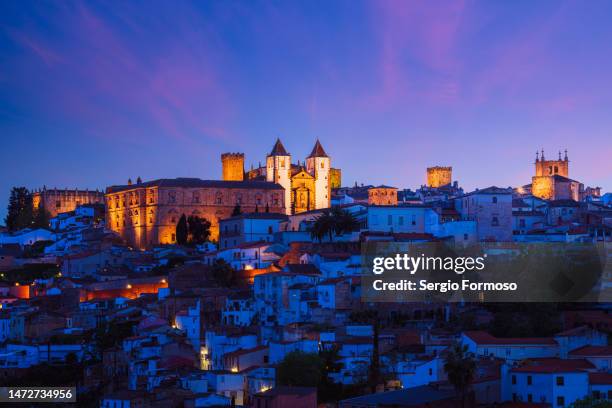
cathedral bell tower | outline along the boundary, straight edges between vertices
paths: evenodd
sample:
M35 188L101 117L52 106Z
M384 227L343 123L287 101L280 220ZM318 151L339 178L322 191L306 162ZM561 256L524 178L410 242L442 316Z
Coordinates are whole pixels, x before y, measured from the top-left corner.
M324 150L318 139L306 161L306 170L315 178L315 209L326 208L330 207L331 197L330 172L331 160Z
M291 214L291 181L290 177L291 167L291 157L284 147L280 139L277 139L270 154L267 156L266 163L266 180L281 185L284 189L285 214Z

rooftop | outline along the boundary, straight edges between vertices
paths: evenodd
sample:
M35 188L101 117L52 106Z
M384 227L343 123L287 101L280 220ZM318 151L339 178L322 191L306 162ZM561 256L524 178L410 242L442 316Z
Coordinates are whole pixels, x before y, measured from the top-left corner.
M284 188L278 184L264 181L235 181L213 180L204 180L197 178L175 178L173 179L158 179L137 184L125 185L117 185L108 187L105 194L109 194L141 188L158 187L193 188L221 188L244 189L280 190Z

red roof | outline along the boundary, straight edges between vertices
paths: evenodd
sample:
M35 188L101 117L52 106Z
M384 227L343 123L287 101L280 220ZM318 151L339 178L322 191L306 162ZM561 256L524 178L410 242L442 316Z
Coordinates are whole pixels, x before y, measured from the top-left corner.
M539 338L537 337L523 338L498 338L484 331L467 331L463 334L473 340L476 344L483 345L555 345L559 344L552 338L546 337Z
M584 346L579 348L578 348L569 352L569 356L591 356L589 357L598 356L612 356L612 346Z
M612 385L612 374L601 372L598 372L594 373L589 373L589 383L591 384L602 385Z
M566 360L555 358L545 358L541 359L537 359L529 360L522 366L511 369L511 372L540 373L548 373L569 372L593 370L596 367L591 363L584 359L572 359Z

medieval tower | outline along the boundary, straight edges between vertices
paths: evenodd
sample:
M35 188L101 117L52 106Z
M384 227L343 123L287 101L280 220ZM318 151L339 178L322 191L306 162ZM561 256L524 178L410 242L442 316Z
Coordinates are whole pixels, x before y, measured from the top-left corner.
M284 195L285 210L286 214L291 214L291 157L278 138L266 160L266 180L281 185L284 189L285 197Z
M326 208L330 206L331 187L330 182L330 159L317 139L312 151L306 160L306 170L314 177L315 195L315 209Z
M557 160L546 160L543 148L540 154L536 151L535 170L535 176L532 177L531 192L536 197L548 200L569 199L579 201L583 193L584 186L580 183L569 178L569 158L568 160L567 149L563 158L560 150Z
M222 179L225 181L244 181L244 153L225 153L221 155L222 167Z
M427 187L438 188L452 183L452 167L446 167L436 166L427 168Z
M563 159L562 159L560 150L559 153L558 160L546 160L544 154L543 148L541 152L541 157L538 156L538 152L536 152L535 170L536 172L535 177L544 176L550 176L559 175L564 177L569 178L569 162L567 154L567 150L565 150L565 155Z

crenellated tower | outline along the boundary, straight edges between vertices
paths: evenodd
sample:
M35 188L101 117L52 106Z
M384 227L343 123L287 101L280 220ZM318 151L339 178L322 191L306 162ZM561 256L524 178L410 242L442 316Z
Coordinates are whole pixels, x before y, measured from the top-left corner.
M222 179L225 181L244 181L244 153L225 153L221 155L222 167Z

